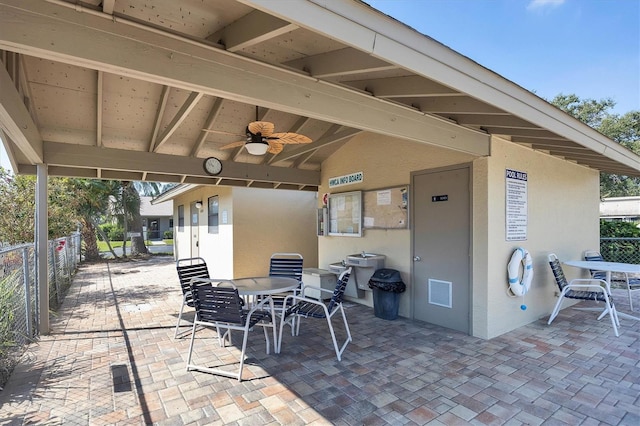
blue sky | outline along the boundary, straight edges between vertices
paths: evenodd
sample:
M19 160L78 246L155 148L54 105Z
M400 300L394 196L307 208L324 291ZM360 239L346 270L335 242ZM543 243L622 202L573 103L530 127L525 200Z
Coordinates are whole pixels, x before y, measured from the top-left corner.
M577 95L581 98L597 99L612 98L617 104L612 112L620 114L640 109L640 0L363 0L368 4L475 61L485 67L548 100L560 93Z

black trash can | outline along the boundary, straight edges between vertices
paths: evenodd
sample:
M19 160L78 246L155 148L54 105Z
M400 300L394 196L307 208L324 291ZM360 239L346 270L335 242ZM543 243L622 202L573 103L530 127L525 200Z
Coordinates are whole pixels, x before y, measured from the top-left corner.
M406 287L401 278L399 271L392 269L383 268L375 271L369 281L368 286L372 289L373 293L374 315L379 318L387 320L395 320L398 315L400 293L405 291Z

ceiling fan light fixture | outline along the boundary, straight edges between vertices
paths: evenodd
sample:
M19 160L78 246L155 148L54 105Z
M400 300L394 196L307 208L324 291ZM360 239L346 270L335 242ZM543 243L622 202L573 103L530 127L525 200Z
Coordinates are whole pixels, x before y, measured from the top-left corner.
M268 143L264 142L249 142L245 144L245 147L248 153L254 155L265 155L269 147Z

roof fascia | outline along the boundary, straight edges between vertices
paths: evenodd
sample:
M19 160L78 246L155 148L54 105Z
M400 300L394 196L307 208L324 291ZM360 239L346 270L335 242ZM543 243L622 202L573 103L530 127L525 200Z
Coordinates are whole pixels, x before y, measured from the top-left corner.
M631 151L527 90L433 39L390 17L358 0L337 1L303 0L293 0L286 2L275 2L268 0L238 0L243 3L290 21L317 33L330 37L389 62L465 93L495 107L502 109L636 170L640 171L640 157Z

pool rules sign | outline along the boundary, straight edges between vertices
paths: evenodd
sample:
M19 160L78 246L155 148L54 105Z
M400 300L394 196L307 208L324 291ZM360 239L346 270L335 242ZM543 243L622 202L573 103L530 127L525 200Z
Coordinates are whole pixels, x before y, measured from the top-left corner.
M506 169L506 241L523 241L527 239L528 208L527 203L528 198L527 177L527 173L510 169Z

